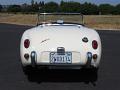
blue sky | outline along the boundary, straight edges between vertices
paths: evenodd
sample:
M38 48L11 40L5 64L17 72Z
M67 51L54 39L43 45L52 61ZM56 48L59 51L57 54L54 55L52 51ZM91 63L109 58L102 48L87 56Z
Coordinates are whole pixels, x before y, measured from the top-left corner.
M120 0L63 0L66 1L75 1L79 2L84 3L85 1L95 3L96 4L107 3L115 5L119 3L120 3ZM29 3L30 5L31 0L0 0L0 4L5 5L6 5L9 4L7 5L14 4L18 4ZM59 2L62 0L43 0L41 0L46 2L52 1ZM39 1L37 2L42 1L40 0L36 0L34 1Z

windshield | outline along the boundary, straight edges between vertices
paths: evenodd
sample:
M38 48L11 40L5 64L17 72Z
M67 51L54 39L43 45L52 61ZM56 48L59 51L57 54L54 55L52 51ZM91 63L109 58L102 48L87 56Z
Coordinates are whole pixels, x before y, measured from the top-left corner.
M70 24L71 23L84 24L83 15L80 13L39 13L38 16L38 23L36 24L50 23L57 23L61 24L68 23Z

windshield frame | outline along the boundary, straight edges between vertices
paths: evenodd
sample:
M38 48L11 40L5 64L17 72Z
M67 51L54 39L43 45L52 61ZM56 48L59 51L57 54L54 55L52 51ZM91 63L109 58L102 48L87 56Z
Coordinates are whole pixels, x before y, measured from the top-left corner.
M67 24L65 23L71 24L75 24L84 25L84 15L80 13L38 13L38 19L37 17L38 21L37 19L37 25L47 24L51 23L52 24L56 24L54 23L58 24L56 20L56 22L48 22L50 23L46 22L46 15L80 15L80 17L82 21L81 23L77 23L69 22L64 22L64 20L62 24ZM40 22L40 15L43 15L43 22Z

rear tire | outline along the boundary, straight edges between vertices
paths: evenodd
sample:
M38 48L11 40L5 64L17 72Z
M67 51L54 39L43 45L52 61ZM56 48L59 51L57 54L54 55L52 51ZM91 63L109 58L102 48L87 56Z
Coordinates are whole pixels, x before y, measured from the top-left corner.
M36 69L31 66L22 66L23 71L25 75L29 75L33 73L34 73L35 70Z
M89 72L91 76L96 76L98 73L98 68L94 67L92 67L88 69L88 73Z
M86 71L87 72L92 75L96 75L98 73L98 69L100 68L91 66L88 68L89 67L84 67L84 68Z

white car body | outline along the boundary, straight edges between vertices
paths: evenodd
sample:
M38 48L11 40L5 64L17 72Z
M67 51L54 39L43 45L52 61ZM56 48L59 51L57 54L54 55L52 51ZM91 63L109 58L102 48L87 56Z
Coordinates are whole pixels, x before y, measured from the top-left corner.
M98 33L94 30L81 25L75 24L59 24L55 23L57 24L43 24L33 28L25 31L22 37L20 47L20 52L21 60L23 67L29 66L29 65L34 67L39 66L43 66L50 67L54 66L56 67L63 66L67 67L68 66L72 68L72 66L75 66L80 68L83 66L87 66L87 64L96 68L98 68L100 62L101 54L101 41ZM56 63L57 61L52 62L50 61L52 56L50 56L50 53L53 52L58 53L57 49L59 49L63 50L64 54L66 52L70 52L71 54L71 62L68 62L67 64L67 58L65 62L63 61ZM29 39L30 43L29 47L27 48L25 48L24 43L25 39ZM98 49L94 49L92 45L92 41L93 41L96 40L98 45L97 48ZM87 38L89 40L87 41L83 41L83 38ZM25 55L26 54L30 55L29 56L26 60ZM97 55L95 59L93 57L94 54ZM61 54L61 58L62 60L62 56ZM57 59L55 58L54 58L55 60ZM70 54L65 54L68 55ZM90 59L90 63L89 61Z

